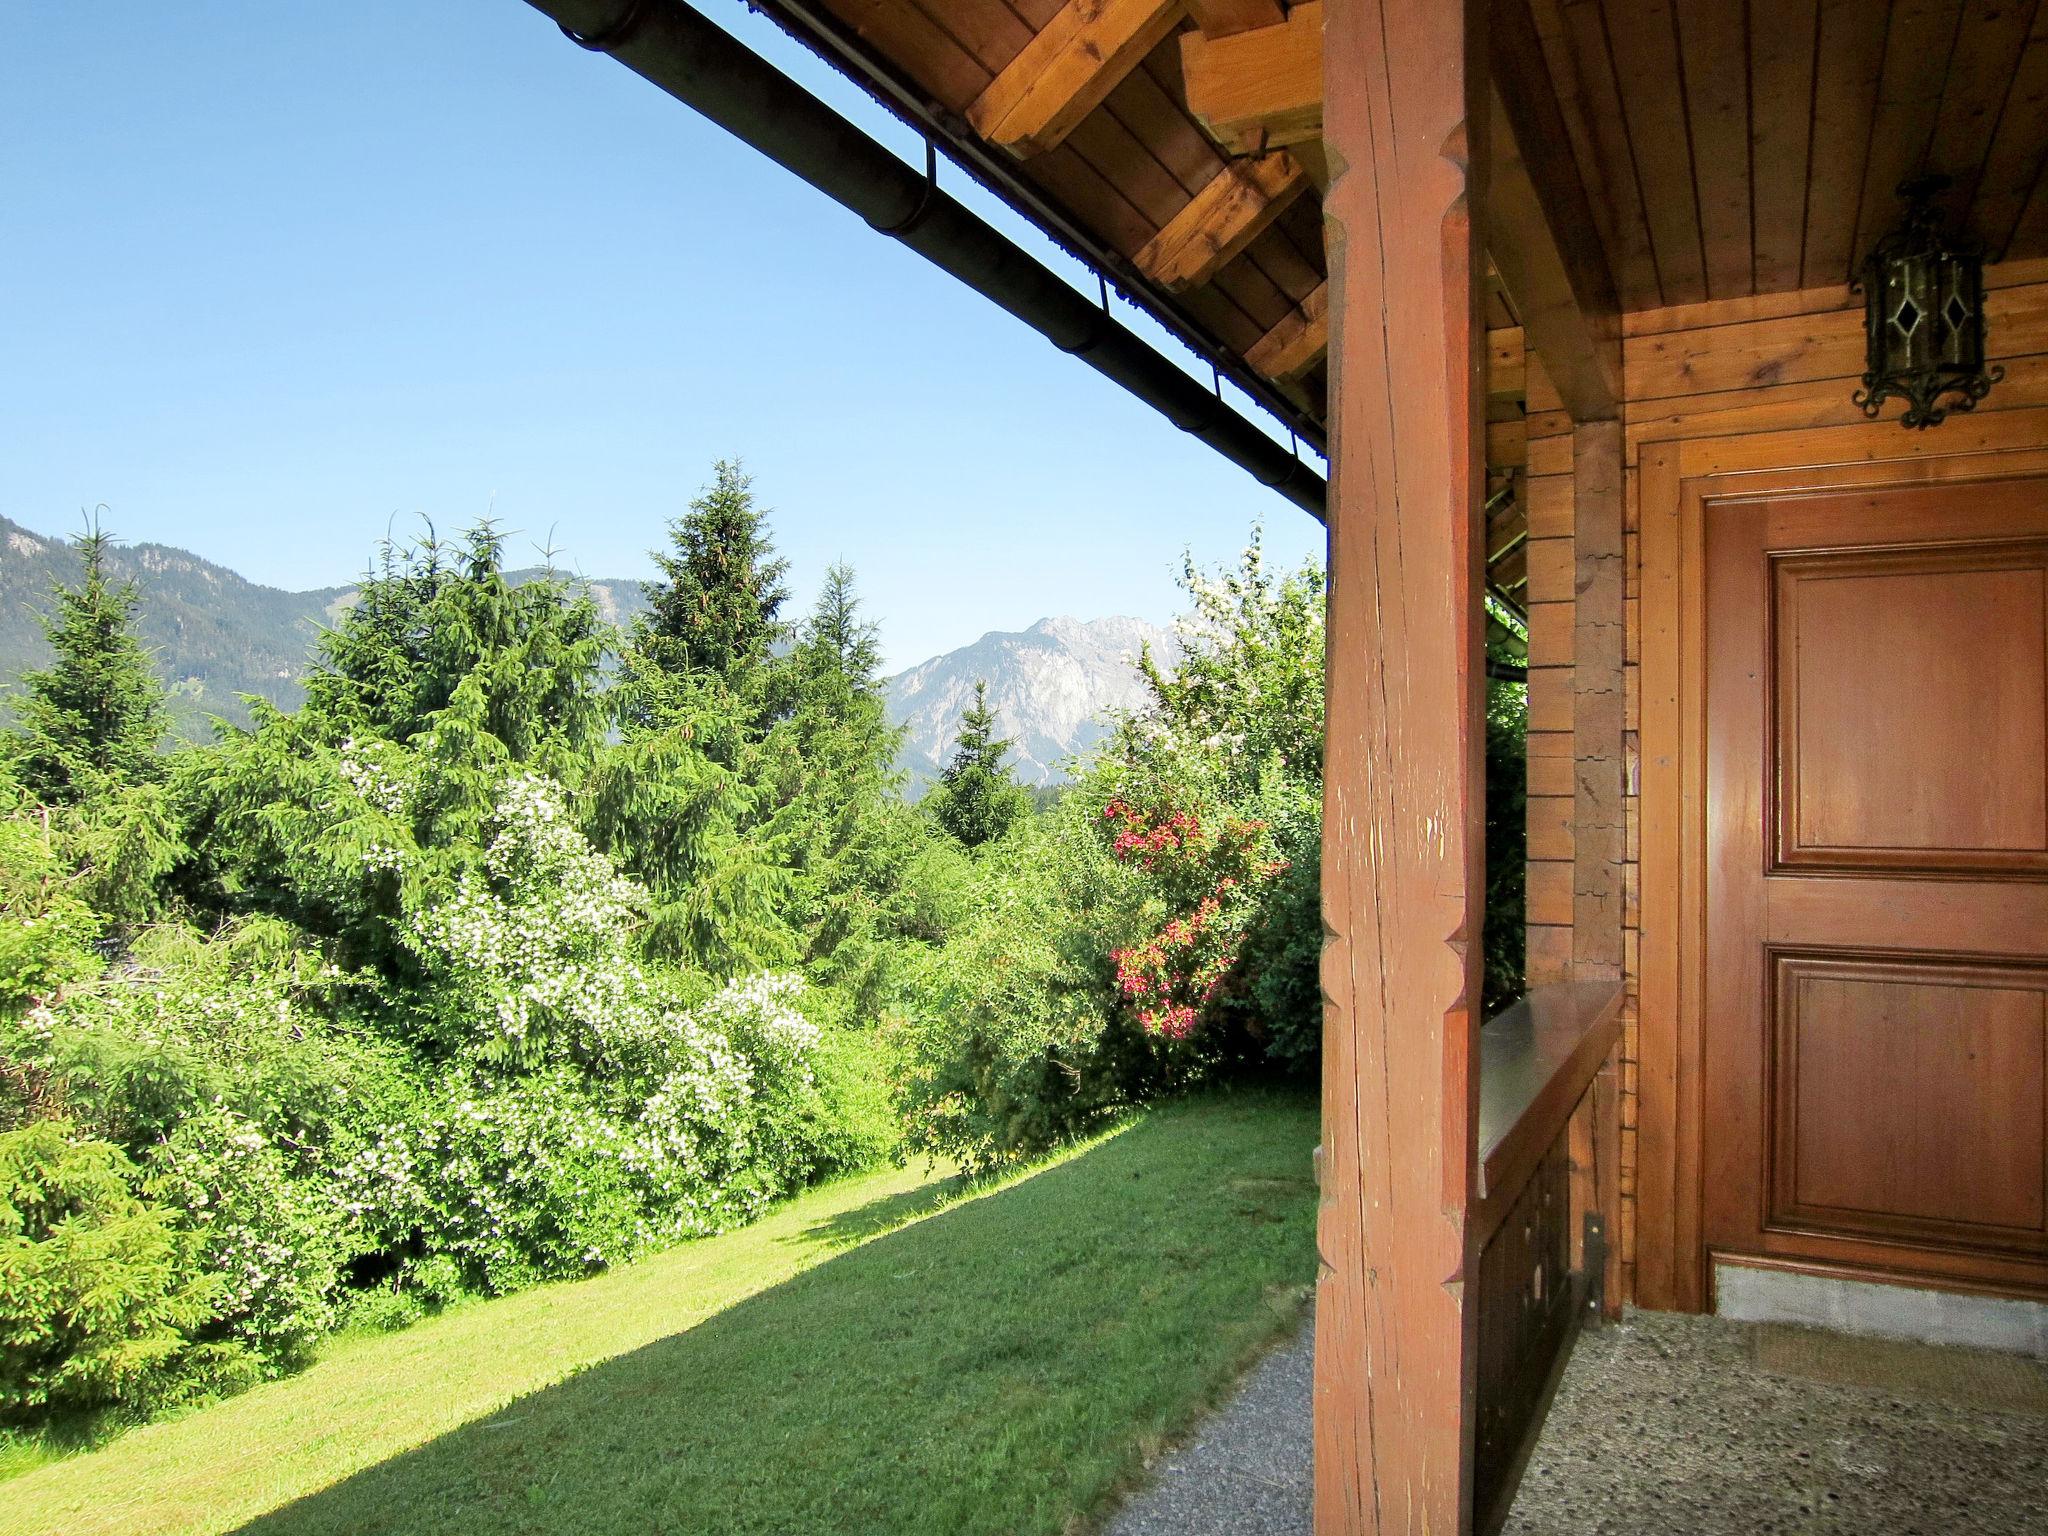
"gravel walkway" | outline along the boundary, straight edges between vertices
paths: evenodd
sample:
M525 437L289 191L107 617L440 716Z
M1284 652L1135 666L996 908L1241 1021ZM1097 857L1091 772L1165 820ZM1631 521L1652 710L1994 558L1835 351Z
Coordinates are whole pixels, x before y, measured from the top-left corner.
M1247 1375L1236 1394L1159 1466L1154 1484L1135 1495L1109 1524L1107 1536L1306 1536L1311 1529L1312 1495L1311 1415L1313 1324L1261 1360Z
M2048 1531L2048 1364L1972 1351L1709 1318L1631 1312L1625 1322L1581 1335L1504 1536L1638 1536L1649 1532L1717 1536L1793 1533L1806 1536L2041 1536ZM1112 1519L1106 1536L1308 1536L1312 1515L1311 1429L1313 1325L1257 1364L1240 1388Z

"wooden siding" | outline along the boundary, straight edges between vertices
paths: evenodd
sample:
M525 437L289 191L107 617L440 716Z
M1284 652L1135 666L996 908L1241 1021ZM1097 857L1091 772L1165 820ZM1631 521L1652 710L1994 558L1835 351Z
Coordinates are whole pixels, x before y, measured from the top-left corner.
M1623 922L1623 1011L1619 1244L1624 1295L1636 1295L1641 977L1644 963L1641 923L1641 662L1645 625L1669 622L1658 601L1645 613L1640 536L1641 458L1644 445L1851 425L1865 420L1850 399L1861 369L1861 309L1845 287L1665 308L1626 316L1626 401L1622 437L1624 469ZM1574 757L1575 660L1579 657L1573 428L1548 391L1538 358L1529 358L1528 417L1532 716L1529 743L1529 916L1527 961L1531 986L1573 974L1577 782ZM1989 268L1990 350L2008 372L1977 414L2048 405L2048 259Z

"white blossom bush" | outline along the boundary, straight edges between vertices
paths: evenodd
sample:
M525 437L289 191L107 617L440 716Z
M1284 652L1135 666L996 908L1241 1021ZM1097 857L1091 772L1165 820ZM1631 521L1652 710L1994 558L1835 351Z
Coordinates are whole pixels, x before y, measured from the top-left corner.
M798 1008L805 986L798 976L769 974L734 981L692 1008L680 979L638 960L633 935L648 898L579 832L559 784L528 773L501 785L481 864L405 911L401 937L426 970L433 1028L453 1063L429 1113L386 1128L341 1171L342 1212L361 1232L359 1246L455 1258L471 1284L493 1292L615 1264L647 1249L734 1226L807 1177L817 1160L807 1148L822 1110L812 1063L821 1034Z
M632 1179L630 1137L618 1122L589 1100L575 1074L558 1069L495 1086L458 1076L446 1084L431 1113L417 1123L394 1127L341 1169L336 1182L337 1204L358 1230L399 1251L409 1248L455 1260L469 1286L497 1295L543 1280L573 1277L631 1257L648 1244Z
M333 1327L339 1256L335 1212L310 1183L293 1179L285 1157L256 1123L228 1108L217 1107L186 1119L153 1156L147 1189L153 1201L179 1209L197 1238L201 1269L223 1283L215 1302L219 1328L246 1346L268 1375L278 1375L305 1360L313 1344Z
M406 912L402 936L438 982L438 1007L463 1053L491 1066L532 1069L568 1060L602 1061L609 1045L631 1048L659 1031L659 992L633 956L630 938L646 896L583 837L570 817L561 787L538 775L521 775L502 786L481 869L464 872L450 893Z

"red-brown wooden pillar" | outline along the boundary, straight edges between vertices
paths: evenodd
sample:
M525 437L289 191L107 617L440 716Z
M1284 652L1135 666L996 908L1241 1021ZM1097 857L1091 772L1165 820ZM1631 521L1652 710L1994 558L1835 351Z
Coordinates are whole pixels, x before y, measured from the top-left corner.
M1480 605L1483 386L1478 243L1471 210L1483 206L1486 86L1480 0L1328 0L1325 9L1325 138L1334 180L1325 204L1330 268L1333 456L1323 900L1327 933L1322 970L1326 1012L1315 1414L1317 1536L1466 1531L1472 1519L1474 1317L1466 1300L1475 1155L1480 938L1483 913L1483 658Z

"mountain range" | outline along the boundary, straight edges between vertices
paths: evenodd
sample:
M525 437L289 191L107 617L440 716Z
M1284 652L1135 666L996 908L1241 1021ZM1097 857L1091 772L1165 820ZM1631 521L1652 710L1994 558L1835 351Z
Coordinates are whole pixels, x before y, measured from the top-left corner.
M1177 653L1173 632L1134 617L1087 620L1050 616L1019 632L991 632L969 645L923 662L888 680L887 696L890 718L906 730L898 767L907 774L912 797L940 772L951 753L963 711L972 703L976 681L985 681L1000 733L1012 740L1011 769L1020 783L1049 786L1065 779L1062 761L1081 753L1108 734L1107 713L1141 707L1147 696L1135 662L1146 643L1169 664Z
M886 681L890 717L906 729L899 765L914 797L943 769L976 681L985 679L1001 733L1014 741L1013 770L1023 784L1051 785L1065 778L1060 764L1106 735L1105 713L1140 706L1145 694L1133 662L1146 642L1169 662L1176 652L1172 632L1138 619L1048 617L1019 632L992 632L957 650L929 659ZM316 638L356 600L353 584L295 592L264 586L178 547L146 543L111 547L107 567L116 579L134 579L143 594L136 621L169 689L173 732L184 739L206 740L216 716L241 726L251 719L242 695L260 696L289 711L300 704ZM0 517L0 709L22 671L47 664L50 654L40 625L53 585L77 580L78 560L68 541L46 537ZM608 622L623 623L646 606L638 581L582 579ZM510 573L515 582L541 574L533 568Z
M106 566L116 580L134 579L143 593L136 620L144 644L154 652L169 693L172 731L182 739L205 740L216 716L241 726L251 722L242 694L258 695L290 711L304 700L303 682L317 637L355 601L355 585L291 592L254 583L225 567L173 546L143 543L111 545ZM40 535L0 517L0 700L11 690L20 672L47 664L50 653L40 625L54 584L76 582L79 559L68 541ZM645 606L637 581L587 581L605 619L620 623ZM535 566L507 574L516 583L542 574Z

